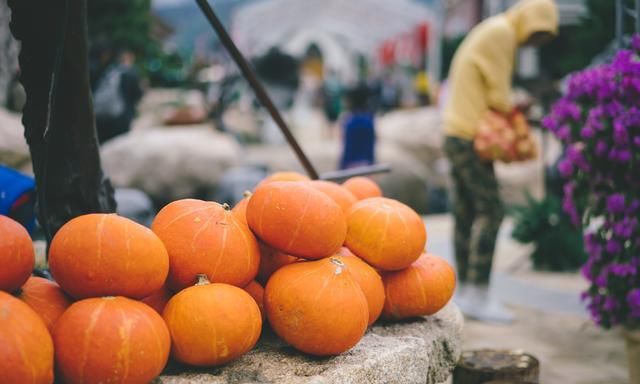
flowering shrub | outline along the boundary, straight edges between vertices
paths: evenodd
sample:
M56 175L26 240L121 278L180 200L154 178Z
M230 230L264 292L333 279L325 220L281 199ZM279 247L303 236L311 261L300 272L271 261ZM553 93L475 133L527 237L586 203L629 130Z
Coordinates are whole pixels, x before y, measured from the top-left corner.
M555 104L543 123L565 146L564 153L558 164L558 169L565 181L562 206L574 224L584 227L584 244L589 257L582 269L583 274L592 284L583 294L594 321L605 328L620 324L631 327L640 326L640 74L640 36L634 36L630 50L620 50L610 63L578 72L571 76L566 94Z

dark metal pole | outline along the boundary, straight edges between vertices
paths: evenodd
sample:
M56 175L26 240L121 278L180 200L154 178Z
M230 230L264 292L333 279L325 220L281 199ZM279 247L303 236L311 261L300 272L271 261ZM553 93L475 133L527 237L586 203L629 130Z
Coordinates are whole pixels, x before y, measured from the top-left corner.
M196 0L208 21L218 35L220 40L240 69L246 79L253 89L257 97L265 108L269 111L270 115L279 127L305 169L310 178L315 179L319 177L317 172L299 145L266 91L258 79L253 70L226 31L226 30L206 0Z
M338 171L326 172L320 175L320 179L325 180L336 181L340 181L345 180L351 177L382 173L386 173L391 171L391 166L388 164L375 164L377 165L358 167Z

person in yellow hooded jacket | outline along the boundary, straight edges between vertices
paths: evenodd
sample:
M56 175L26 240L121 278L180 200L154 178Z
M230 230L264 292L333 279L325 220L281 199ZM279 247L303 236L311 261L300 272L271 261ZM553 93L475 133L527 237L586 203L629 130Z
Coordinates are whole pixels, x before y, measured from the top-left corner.
M454 196L453 214L455 219L454 242L459 284L456 300L464 313L477 319L498 322L510 322L514 316L489 293L490 275L497 234L504 215L504 209L498 193L498 186L492 162L481 161L473 149L473 142L479 122L489 110L509 115L515 110L510 100L512 77L517 48L525 45L538 46L550 40L558 33L558 10L553 0L521 0L505 12L489 18L474 27L459 47L454 56L448 79L448 99L444 109L445 138L445 152L450 161Z

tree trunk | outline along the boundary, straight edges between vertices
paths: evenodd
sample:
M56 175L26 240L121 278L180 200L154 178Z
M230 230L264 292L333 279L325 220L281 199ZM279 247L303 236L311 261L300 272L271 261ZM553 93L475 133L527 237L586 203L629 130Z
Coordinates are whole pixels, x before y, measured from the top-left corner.
M21 70L21 81L28 97L22 114L26 140L30 148L38 193L38 218L45 231L48 241L66 221L79 215L94 212L115 212L115 202L112 188L108 179L104 177L101 167L89 84L86 0L8 0L12 13L11 30L16 39L22 43L19 59Z
M468 351L463 353L459 362L453 373L453 384L479 384L500 383L504 384L515 383L523 384L532 383L538 383L539 377L539 362L535 357L520 351L499 351L484 349L485 350Z

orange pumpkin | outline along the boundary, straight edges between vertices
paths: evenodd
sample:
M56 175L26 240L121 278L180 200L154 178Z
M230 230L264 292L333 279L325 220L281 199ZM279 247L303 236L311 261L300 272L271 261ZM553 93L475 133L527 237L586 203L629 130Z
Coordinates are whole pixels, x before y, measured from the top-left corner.
M342 209L346 213L353 204L355 204L358 200L353 193L344 187L336 183L322 180L314 180L309 182L312 187L326 194L338 204Z
M261 315L262 320L264 324L266 317L264 310L264 289L262 285L255 281L253 281L243 288L255 301L259 308Z
M15 291L21 287L28 279L34 267L35 261L35 257L33 245L30 237L27 231L21 224L6 216L0 215L0 266L0 290L11 292Z
M454 293L456 282L455 273L452 267L442 258L425 253L409 267L403 270L383 273L382 277L384 282L386 297L383 313L385 318L401 319L434 314L446 305Z
M344 241L346 233L346 223L345 216L338 204L325 194L304 183L294 182L270 182L256 189L247 206L247 220L251 229L267 244L285 253L308 259L318 259L331 255L337 251Z
M257 188L267 183L275 181L293 182L302 181L308 181L311 179L305 175L298 172L290 171L279 171L281 172L276 172L268 176L259 183L256 187Z
M206 274L210 281L230 284L242 287L254 279L257 273L260 260L260 256L257 241L247 226L237 219L227 205L192 199L184 199L170 203L159 212L152 225L152 230L158 235L165 245L170 257L169 287L175 291L194 285L198 274Z
M0 291L0 382L4 384L21 384L25 383L46 384L53 383L54 349L52 339L44 322L28 305L7 293Z
M424 250L427 236L424 224L420 216L409 207L395 200L379 197L361 200L353 206L347 215L348 231L345 244L351 251L371 265L382 270L399 270L407 267L416 260Z
M166 278L169 268L168 254L159 238L147 228L133 221L115 214L88 214L74 218L61 227L52 240L49 255L49 264L51 272L56 281L68 294L77 299L102 296L117 295L140 299L145 297L160 289Z
M284 341L301 351L313 355L321 356L336 355L346 351L355 345L363 336L367 328L369 317L367 299L351 274L347 265L338 258L332 257L315 261L296 263L285 266L274 273L265 287L264 303L267 317L272 328Z
M172 356L180 362L196 366L217 366L238 358L252 349L260 336L262 324L261 314L258 306L252 297L244 290L227 284L209 284L204 275L200 275L202 280L195 286L187 288L176 294L169 302L164 311L163 316L171 334L172 342Z
M362 200L367 198L376 197L382 197L383 193L378 184L368 177L358 176L350 178L343 183L342 186L351 192L358 200Z
M81 300L75 303L60 317L52 332L55 348L56 367L62 381L69 383L148 383L161 373L167 362L170 349L170 337L166 326L161 317L150 307L140 302L123 297L104 297Z
M246 217L246 208L251 197L252 193L248 191L245 191L243 195L244 195L243 199L241 200L233 207L232 212L240 221L246 225L248 225Z
M67 308L71 305L72 301L56 283L44 278L32 276L27 281L22 287L18 295L20 299L31 307L42 319L49 330L51 330L54 324Z
M368 325L372 324L377 320L381 313L384 306L385 300L384 286L379 273L373 268L356 256L352 255L338 256L336 254L335 258L343 262L347 267L350 272L352 277L361 288L367 300L369 316Z
M162 288L151 295L141 300L142 302L146 304L152 308L161 315L167 303L173 295L173 294L166 285L163 285Z
M277 270L285 265L301 260L298 258L281 252L259 241L260 253L261 255L259 268L256 280L264 285L272 274Z

